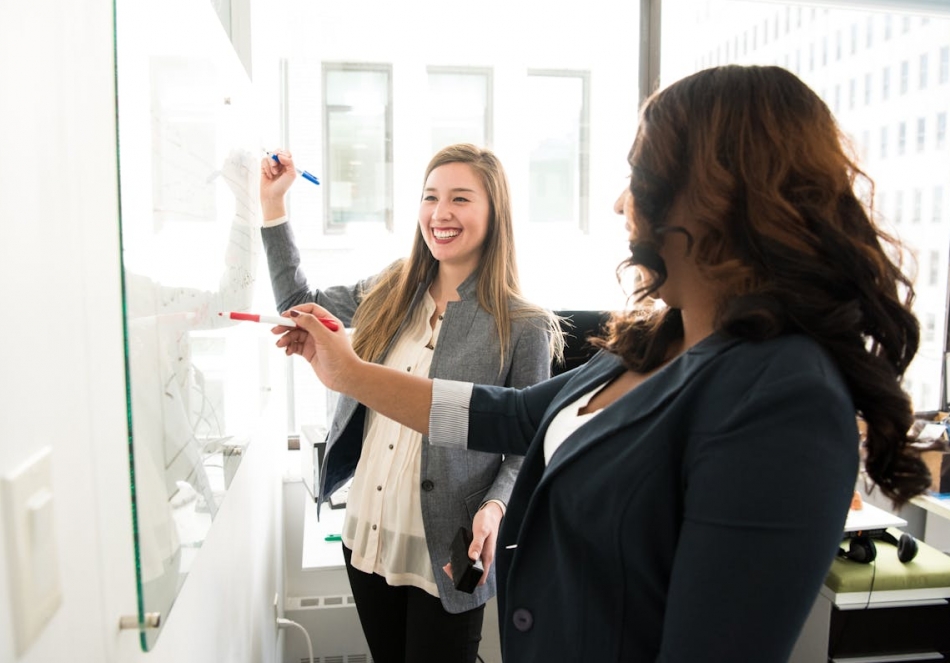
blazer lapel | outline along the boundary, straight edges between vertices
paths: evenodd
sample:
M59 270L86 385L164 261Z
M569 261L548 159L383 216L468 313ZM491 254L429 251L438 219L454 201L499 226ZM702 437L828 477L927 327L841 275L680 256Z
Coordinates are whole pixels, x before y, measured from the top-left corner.
M700 372L713 358L740 341L733 339L727 339L714 334L700 342L631 391L606 408L593 419L570 435L554 454L541 479L541 484L549 481L564 466L602 440L612 435L622 428L630 426L650 416L674 398L692 378ZM623 366L617 358L607 355L613 363L590 371L590 375L569 384L573 388L562 390L563 398L559 398L556 411L593 389L623 372Z

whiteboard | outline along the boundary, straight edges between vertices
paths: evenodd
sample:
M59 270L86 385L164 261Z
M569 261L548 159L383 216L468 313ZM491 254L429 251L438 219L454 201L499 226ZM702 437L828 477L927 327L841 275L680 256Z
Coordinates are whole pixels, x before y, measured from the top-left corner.
M140 614L156 612L165 620L262 419L270 391L268 362L274 360L273 340L263 326L230 322L217 314L226 311L272 312L274 307L261 256L258 191L260 144L251 85L211 4L184 0L116 0L117 86L120 204L131 471ZM143 630L142 648L152 648L161 629Z

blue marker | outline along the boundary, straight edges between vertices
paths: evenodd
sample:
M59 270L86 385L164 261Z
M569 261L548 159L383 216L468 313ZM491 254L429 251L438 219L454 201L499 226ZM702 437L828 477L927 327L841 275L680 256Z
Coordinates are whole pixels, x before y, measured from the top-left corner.
M306 180L310 181L316 185L320 184L319 180L316 176L305 170L300 169L295 167L295 172ZM277 154L267 152L267 155L271 157L275 162L279 164L281 163Z

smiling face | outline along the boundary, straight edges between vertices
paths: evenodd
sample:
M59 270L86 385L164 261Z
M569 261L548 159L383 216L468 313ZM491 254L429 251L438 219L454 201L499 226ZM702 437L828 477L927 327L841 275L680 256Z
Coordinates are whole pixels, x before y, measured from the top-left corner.
M491 205L488 194L480 178L470 166L463 163L454 162L442 165L432 170L426 180L419 211L419 221L421 233L433 257L443 265L474 271L479 264L488 230Z

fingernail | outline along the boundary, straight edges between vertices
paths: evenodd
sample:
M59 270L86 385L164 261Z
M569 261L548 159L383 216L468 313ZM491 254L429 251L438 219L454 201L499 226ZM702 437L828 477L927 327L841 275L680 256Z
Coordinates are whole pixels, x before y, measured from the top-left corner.
M299 311L295 310L291 310L290 313L291 317L297 317L300 315Z

